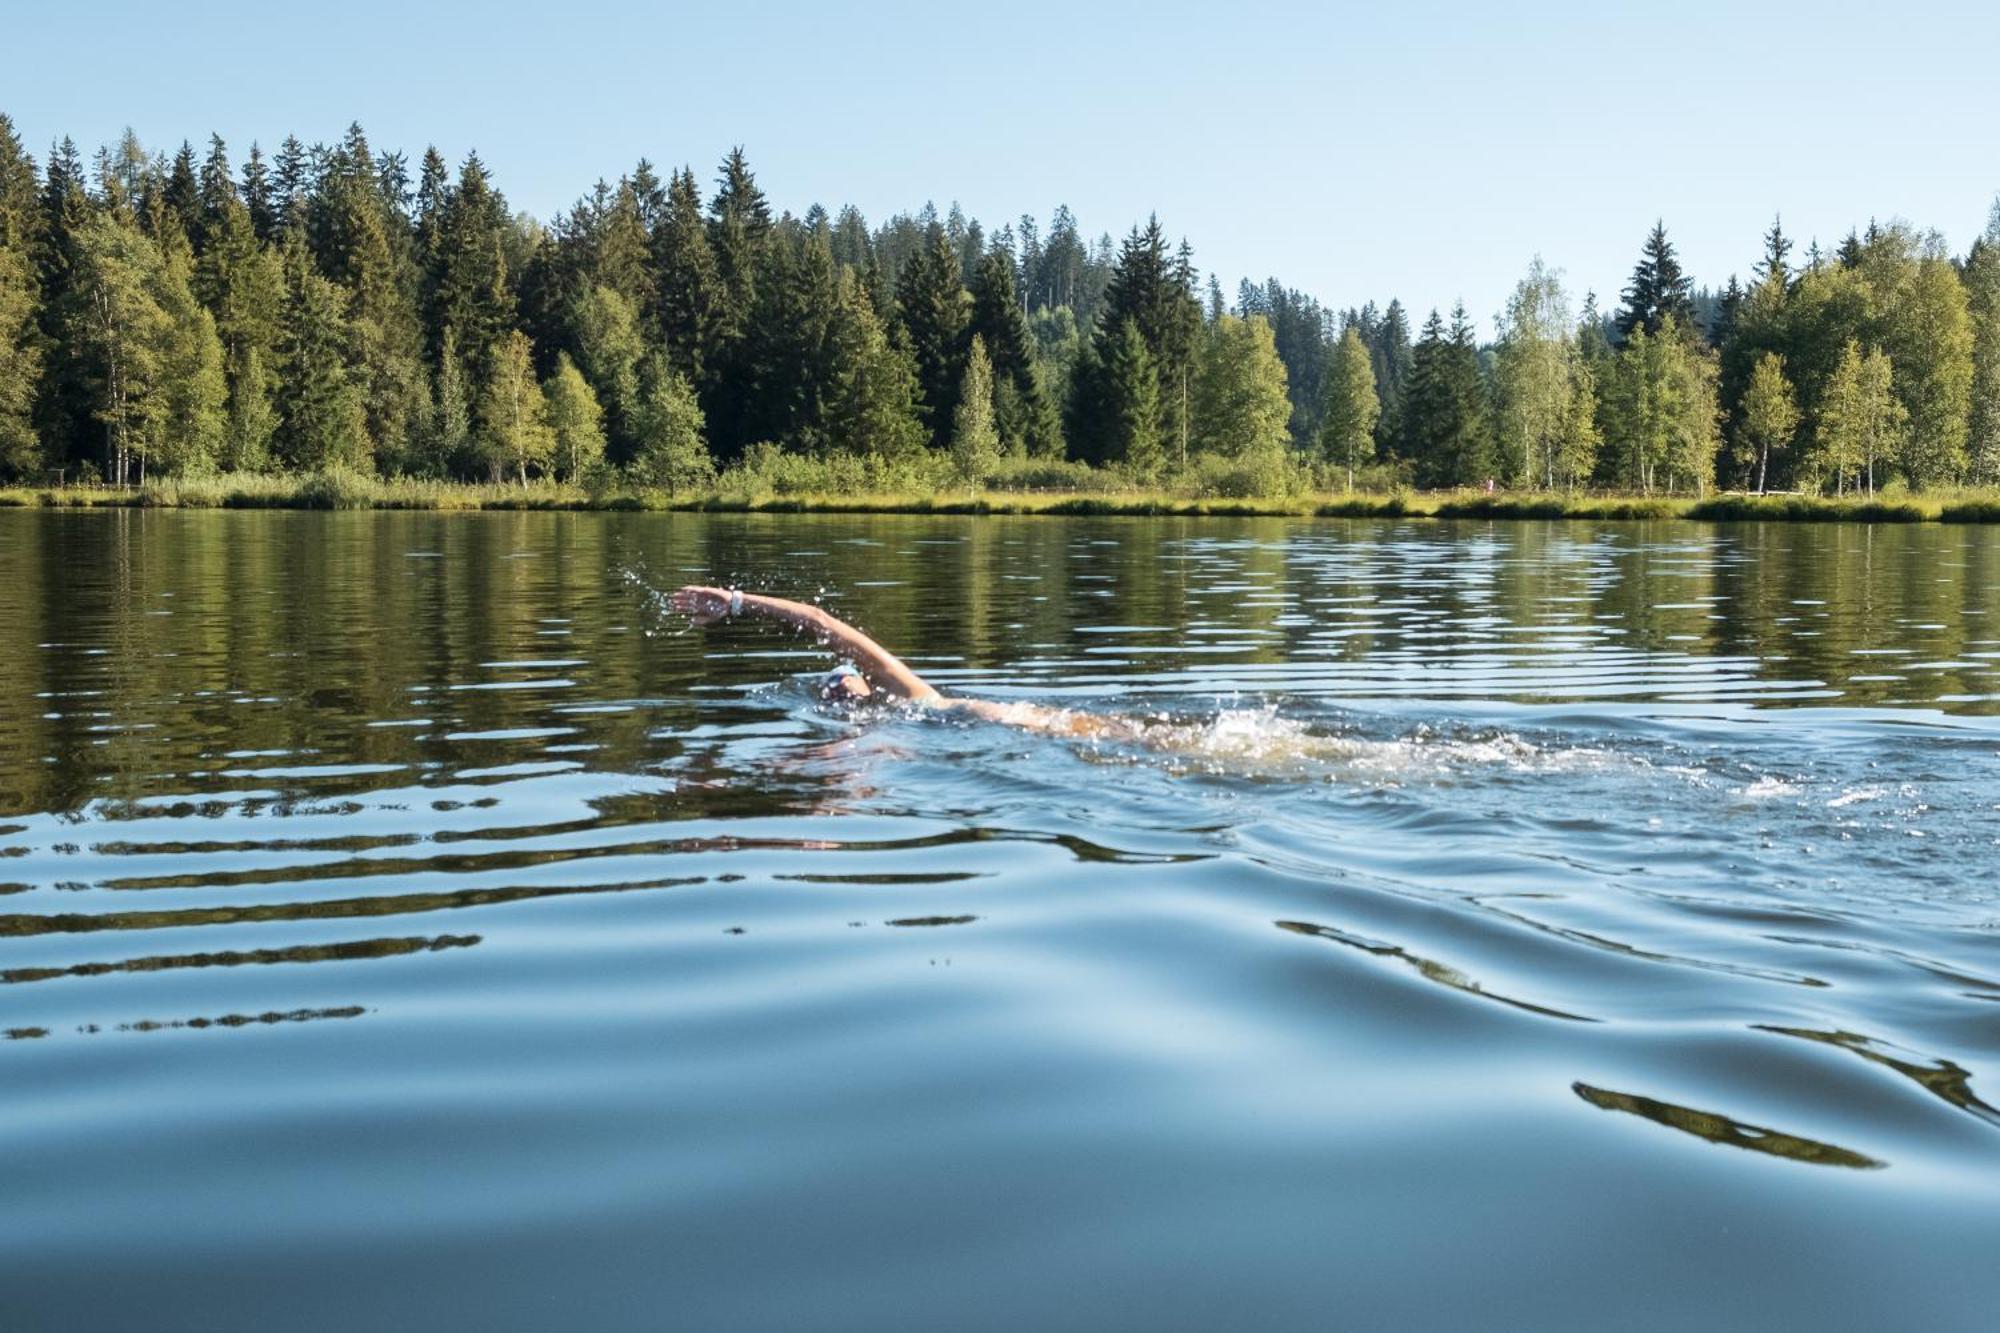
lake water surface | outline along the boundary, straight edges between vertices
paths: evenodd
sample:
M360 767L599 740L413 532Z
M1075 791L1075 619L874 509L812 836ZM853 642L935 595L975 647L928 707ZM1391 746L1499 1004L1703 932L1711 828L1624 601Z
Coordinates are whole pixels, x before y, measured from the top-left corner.
M1994 1328L2000 1293L2000 530L1942 527L530 514L123 513L0 513L0 1329ZM731 582L826 601L948 690L1142 719L1143 742L1075 742L930 714L828 715L812 702L812 645L744 623L686 630L662 600L684 581Z

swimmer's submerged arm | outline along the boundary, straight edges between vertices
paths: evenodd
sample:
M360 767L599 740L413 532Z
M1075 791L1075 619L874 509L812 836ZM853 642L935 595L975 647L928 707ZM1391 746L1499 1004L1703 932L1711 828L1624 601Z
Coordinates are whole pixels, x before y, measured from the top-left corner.
M753 616L774 620L814 634L818 641L854 663L871 687L897 697L920 701L939 699L940 693L891 653L863 633L819 607L782 598L692 584L671 594L670 605L700 625L735 616Z

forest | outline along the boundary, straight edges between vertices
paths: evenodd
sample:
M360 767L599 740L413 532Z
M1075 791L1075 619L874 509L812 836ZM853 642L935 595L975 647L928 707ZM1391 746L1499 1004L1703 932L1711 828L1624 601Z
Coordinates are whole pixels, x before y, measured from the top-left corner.
M512 209L480 158L376 151L357 124L332 146L286 138L269 158L253 143L238 167L222 139L153 153L130 134L86 160L68 139L37 160L0 115L0 481L131 486L174 478L344 475L695 492L729 478L838 492L955 487L1088 488L1106 480L1216 495L1497 486L1519 491L1700 495L1719 489L1869 496L2000 483L2000 208L1964 256L1902 220L1858 228L1830 252L1797 246L1774 219L1746 276L1697 290L1662 225L1654 225L1613 308L1567 291L1559 271L1534 258L1485 338L1464 305L1414 321L1399 300L1335 310L1275 278L1226 291L1156 219L1091 240L1065 207L1043 225L1028 213L990 230L955 207L869 222L854 207L776 213L739 148L705 188L688 166L661 174L645 160L545 224Z

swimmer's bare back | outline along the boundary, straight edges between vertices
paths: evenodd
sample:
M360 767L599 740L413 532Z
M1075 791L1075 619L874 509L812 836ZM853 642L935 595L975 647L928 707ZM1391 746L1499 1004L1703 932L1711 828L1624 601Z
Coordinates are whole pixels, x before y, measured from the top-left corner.
M876 692L929 707L961 712L989 721L1052 734L1080 737L1137 737L1139 730L1127 722L1072 710L1054 709L1035 704L947 698L894 655L865 634L816 605L712 586L688 585L671 594L670 605L697 626L735 618L753 618L773 621L814 635L817 642L854 666L868 688L863 694Z

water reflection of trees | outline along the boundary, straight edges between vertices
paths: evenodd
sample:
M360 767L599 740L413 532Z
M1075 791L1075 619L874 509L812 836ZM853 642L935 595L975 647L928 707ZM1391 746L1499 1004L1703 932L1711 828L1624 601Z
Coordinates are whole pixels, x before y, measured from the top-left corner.
M920 663L978 683L1054 688L1082 679L1333 660L1393 678L1483 655L1539 673L1728 657L1712 686L1752 694L1781 681L1825 681L1849 703L1994 694L1992 644L2000 539L1986 529L1925 526L1625 524L756 515L158 513L122 511L9 515L0 545L0 815L275 788L290 801L457 780L455 775L560 755L590 768L651 772L695 762L692 732L722 698L746 724L783 718L797 699L750 688L817 662L810 648L739 626L682 634L622 576L630 568L658 589L696 578L754 583L826 602ZM317 765L382 765L381 774L259 776Z
M1615 1092L1577 1081L1571 1088L1584 1100L1602 1109L1631 1114L1707 1141L1807 1163L1861 1169L1878 1168L1886 1164L1847 1148L1738 1121L1725 1116L1632 1094Z

